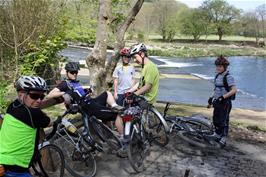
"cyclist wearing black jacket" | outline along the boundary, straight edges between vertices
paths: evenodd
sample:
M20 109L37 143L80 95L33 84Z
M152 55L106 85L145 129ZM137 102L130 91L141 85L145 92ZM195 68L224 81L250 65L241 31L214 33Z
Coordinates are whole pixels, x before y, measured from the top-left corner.
M120 110L124 108L118 105L117 105L113 96L110 92L106 91L101 94L95 98L87 97L86 98L82 105L83 108L89 115L97 117L99 119L103 120L104 122L109 121L115 121L115 126L116 124L117 129L122 136L123 132L123 125L121 117L116 113L111 110ZM47 95L47 98L50 99L59 97L69 93L75 91L75 93L77 93L79 97L86 95L86 92L77 79L78 71L80 70L79 63L77 62L68 62L65 66L67 80L63 81ZM112 107L111 108L106 106L108 105ZM66 100L65 98L65 102L69 102Z

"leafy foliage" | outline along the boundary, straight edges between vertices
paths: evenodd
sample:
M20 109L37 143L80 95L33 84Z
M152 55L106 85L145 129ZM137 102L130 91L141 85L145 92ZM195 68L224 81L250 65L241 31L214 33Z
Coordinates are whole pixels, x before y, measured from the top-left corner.
M217 30L217 35L219 35L219 40L221 40L223 35L226 34L230 33L231 29L231 22L235 19L240 15L240 10L231 5L227 2L224 0L207 0L203 2L201 7L200 7L208 16L208 22L213 23Z
M6 81L2 81L4 82L0 82L0 113L4 113L6 110L6 109L10 102L7 98L6 100L6 96L8 89L7 90L8 82Z
M50 79L56 75L56 72L58 67L59 61L63 60L58 56L58 52L67 46L64 42L63 44L62 38L58 36L51 39L47 39L43 37L45 36L40 36L39 38L39 42L36 44L30 44L30 47L31 51L22 57L21 68L21 73L25 75L35 75L35 74L43 77L47 79Z
M201 10L197 9L192 9L194 10L186 11L183 15L182 19L180 20L181 26L181 33L186 35L190 35L193 36L194 40L197 41L200 37L202 35L208 33L207 29L209 25L206 19L206 17L204 13Z

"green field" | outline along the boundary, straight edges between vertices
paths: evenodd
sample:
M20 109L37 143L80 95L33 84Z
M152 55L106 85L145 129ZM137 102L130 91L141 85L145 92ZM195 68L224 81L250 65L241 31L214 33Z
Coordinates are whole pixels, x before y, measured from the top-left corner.
M222 40L227 41L250 41L254 42L256 41L254 37L235 36L225 36L227 35L223 36ZM179 34L177 35L176 35L174 39L177 40L179 39L184 40L193 40L193 37L191 36L187 36ZM162 37L160 35L156 34L150 34L149 36L148 34L148 39L154 40L157 39L162 39ZM208 41L218 40L219 39L218 35L209 35L207 38ZM200 40L206 40L206 37L205 36L201 36Z

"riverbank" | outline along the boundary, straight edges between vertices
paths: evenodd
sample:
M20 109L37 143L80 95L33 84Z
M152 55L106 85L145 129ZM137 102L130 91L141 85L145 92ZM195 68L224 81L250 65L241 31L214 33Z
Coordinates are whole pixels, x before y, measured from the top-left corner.
M239 42L235 43L229 41L225 41L221 44L217 43L203 42L196 43L190 42L164 42L156 40L148 40L144 42L147 46L149 50L149 55L152 56L176 57L182 57L186 58L197 57L218 56L222 54L226 56L266 56L266 47L255 47L251 45L243 44ZM69 46L74 47L88 48L92 48L93 46L89 44L83 43L68 42ZM126 46L129 47L138 42L134 41L126 41ZM109 52L111 52L113 48L109 47Z
M227 56L266 56L266 48L259 47L255 47L247 45L244 46L232 44L219 44L197 43L180 43L154 42L150 41L145 43L150 48L149 53L149 55L157 56L178 57L195 57L216 56L222 55Z
M230 123L232 127L237 128L241 128L248 129L252 131L258 131L265 132L266 134L266 111L258 111L254 110L237 108L233 108L230 115ZM201 114L211 119L212 117L213 112L213 108L209 109L203 106L194 105L186 104L173 104L172 106L171 104L169 111L169 115L190 116L194 114ZM165 104L166 103L156 103L156 107L161 111L159 112L163 112Z

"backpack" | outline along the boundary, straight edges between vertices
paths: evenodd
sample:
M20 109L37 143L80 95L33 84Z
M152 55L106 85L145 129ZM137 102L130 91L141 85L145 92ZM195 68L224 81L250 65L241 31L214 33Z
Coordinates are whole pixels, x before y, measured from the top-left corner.
M229 72L228 72L224 75L223 80L223 86L228 93L230 91L230 87L228 86L227 77L229 74ZM236 96L236 94L233 95L227 99L234 100L235 100ZM215 77L214 82L216 82L216 80L219 75L218 73ZM217 87L216 84L215 87Z

